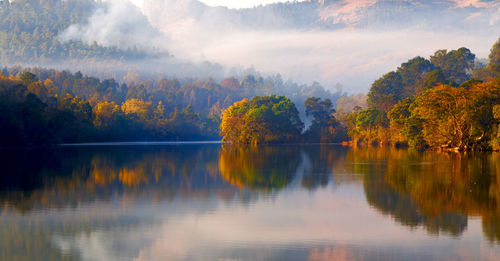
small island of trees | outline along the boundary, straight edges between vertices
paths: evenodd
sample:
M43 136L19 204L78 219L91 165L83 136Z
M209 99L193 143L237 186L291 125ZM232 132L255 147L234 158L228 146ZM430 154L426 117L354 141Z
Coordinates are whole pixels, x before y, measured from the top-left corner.
M223 112L220 135L223 136L223 142L243 144L281 143L298 142L330 142L341 141L344 132L333 115L335 113L332 102L328 99L321 100L320 98L312 97L308 98L305 102L306 114L313 117L311 126L303 134L304 124L299 117L299 113L294 103L284 96L269 95L271 96L260 96L252 98L251 100L245 99L235 103Z

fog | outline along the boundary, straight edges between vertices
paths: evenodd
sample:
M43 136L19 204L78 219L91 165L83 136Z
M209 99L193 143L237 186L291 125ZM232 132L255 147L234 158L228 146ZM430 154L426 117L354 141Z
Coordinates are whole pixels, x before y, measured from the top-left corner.
M105 5L98 7L88 19L88 22L84 24L74 24L70 26L58 36L60 41L81 40L90 44L96 42L106 47L115 46L122 48L133 48L135 47L146 50L151 50L155 47L163 47L167 42L167 38L157 30L150 26L148 19L144 16L139 8L128 0L111 0Z
M300 83L318 81L328 89L333 89L335 84L340 82L348 93L366 92L374 80L389 71L394 70L402 63L415 56L429 57L438 49L455 49L466 46L481 59L487 57L490 48L500 35L500 6L494 2L468 1L448 1L448 6L437 5L449 16L432 18L435 14L422 14L420 9L408 9L383 21L386 1L361 1L344 0L319 10L317 6L294 7L305 16L296 18L295 13L283 15L274 8L260 8L237 10L219 7L213 8L194 0L146 0L142 10L127 0L106 0L107 8L98 8L85 24L72 25L60 35L60 40L82 40L88 43L96 42L105 46L117 46L121 48L138 48L152 52L166 52L170 54L153 60L139 61L138 68L150 68L179 76L190 76L211 75L217 77L229 76L232 68L253 68L264 74L278 74ZM204 67L203 73L196 73L206 61L219 65ZM319 22L315 22L314 14L318 15ZM300 4L292 3L290 8ZM212 67L216 68L215 72L210 71ZM400 18L407 14L407 18Z

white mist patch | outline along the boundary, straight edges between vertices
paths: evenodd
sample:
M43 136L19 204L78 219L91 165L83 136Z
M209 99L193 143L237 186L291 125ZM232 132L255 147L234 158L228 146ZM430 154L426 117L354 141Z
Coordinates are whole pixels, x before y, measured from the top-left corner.
M108 0L89 17L87 23L83 24L74 24L68 27L59 37L61 41L80 40L88 44L96 42L106 47L115 46L122 48L133 48L135 47L148 50L162 46L166 39L156 29L152 28L147 19L142 13L139 8L128 0Z
M485 57L492 43L490 37L466 37L459 35L436 33L421 31L405 30L386 32L373 32L354 30L324 31L250 31L236 30L225 32L205 31L194 27L189 30L184 30L179 34L169 30L169 36L172 42L170 49L179 57L195 61L209 60L230 66L248 67L253 65L257 70L269 73L279 73L288 78L303 82L311 82L317 80L330 89L339 81L346 87L345 91L352 93L367 91L373 81L385 73L395 69L402 63L415 56L422 56L427 58L439 49L456 49L464 46L469 47L481 57Z

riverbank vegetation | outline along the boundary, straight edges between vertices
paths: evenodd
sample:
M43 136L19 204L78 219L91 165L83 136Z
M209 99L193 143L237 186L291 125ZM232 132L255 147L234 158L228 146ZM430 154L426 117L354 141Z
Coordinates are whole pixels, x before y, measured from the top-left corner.
M386 74L374 82L365 100L361 95L339 98L336 112L330 100L311 97L304 102L306 116L312 116L311 125L304 131L299 127L293 127L289 122L282 124L280 120L269 117L268 111L283 115L274 107L279 107L280 101L271 102L263 109L254 106L255 101L267 98L260 97L250 101L244 100L235 104L225 111L221 127L224 141L235 143L265 143L298 141L307 142L337 142L350 140L350 144L357 145L362 144L384 146L409 146L421 149L427 148L457 150L500 150L500 65L500 40L492 47L488 64L482 64L466 47L450 51L440 50L428 59L416 57L401 65L397 70Z
M488 63L482 65L466 47L451 51L439 50L428 60L421 57L416 57L401 65L397 70L386 74L374 82L367 96L367 108L354 110L343 117L343 124L347 127L352 145L365 144L407 146L422 148L465 150L500 150L500 134L499 130L500 116L500 58L500 40L492 47Z

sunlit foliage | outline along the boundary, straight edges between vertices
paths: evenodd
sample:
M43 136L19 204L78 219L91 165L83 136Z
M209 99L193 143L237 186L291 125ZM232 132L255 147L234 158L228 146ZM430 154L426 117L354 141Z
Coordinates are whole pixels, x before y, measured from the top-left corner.
M298 111L295 106L290 100L283 96L270 95L263 97L255 97L250 100L245 99L235 103L224 111L221 124L221 136L223 136L223 141L232 143L249 144L288 142L298 141L299 137L304 126L298 115Z
M499 79L494 79L498 74L494 72L498 62L496 58L499 47L497 42L491 51L488 67L475 67L475 55L465 48L451 51L439 50L430 58L430 62L420 57L414 58L403 64L397 71L388 73L374 82L368 94L368 109L358 110L343 115L343 124L348 128L348 132L354 143L406 145L418 148L437 148L461 150L500 150L498 131L499 121L495 113L500 103Z

